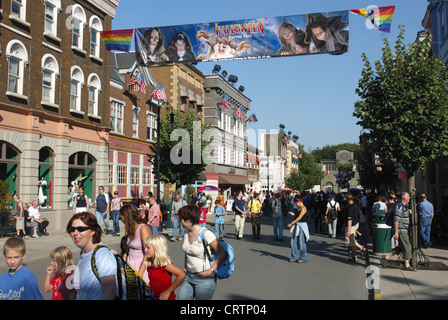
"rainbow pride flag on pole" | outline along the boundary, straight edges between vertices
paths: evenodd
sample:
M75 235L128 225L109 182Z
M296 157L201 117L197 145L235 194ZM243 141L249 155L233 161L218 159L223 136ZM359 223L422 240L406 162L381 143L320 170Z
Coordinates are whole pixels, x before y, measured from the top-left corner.
M367 28L374 28L384 32L390 33L391 24L395 8L395 6L386 6L380 7L374 6L370 6L365 9L354 9L349 11L355 14L361 15L367 18L366 23Z
M134 29L124 29L120 30L109 30L100 32L100 34L108 51L114 50L119 51L129 52L130 50Z

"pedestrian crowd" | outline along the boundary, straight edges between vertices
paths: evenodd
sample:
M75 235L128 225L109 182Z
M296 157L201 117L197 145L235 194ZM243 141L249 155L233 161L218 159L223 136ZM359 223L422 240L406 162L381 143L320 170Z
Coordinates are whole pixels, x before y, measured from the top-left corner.
M156 300L203 300L212 299L217 285L216 271L224 260L226 254L220 241L224 241L224 222L227 214L233 214L236 240L244 239L245 220L250 218L253 240L260 240L262 219L272 219L274 242L283 242L283 220L288 219L287 227L291 235L290 240L291 253L289 262L308 263L307 244L310 238L310 229L335 238L339 235L343 236L350 262L358 262L358 250L363 257L366 253L367 239L374 232L373 223L375 215L391 211L394 218L391 241L395 243L391 252L381 258L384 264L394 255L403 254L405 269L415 271L409 262L411 250L409 238L410 213L410 195L404 191L399 200L393 192L386 194L334 194L330 192L307 193L293 192L238 193L226 200L220 192L211 209L205 197L193 194L188 204L179 194L174 195L169 213L164 207L164 213L150 192L147 200L123 203L115 191L112 200L100 186L94 202L94 210L90 211L89 200L81 188L74 202L72 216L65 229L81 252L79 263L74 268L72 251L63 245L50 251L51 264L47 267L43 291L52 293L52 300L84 300L115 299L117 295L117 262L111 250L98 250L103 235L120 236L119 219L125 224L125 233L121 241L121 256L143 279L150 287ZM4 245L3 252L9 270L0 276L0 300L26 300L43 299L38 287L36 278L23 263L26 256L26 244L23 238L27 236L24 225L30 219L31 238L47 233L38 212L36 200L30 208L22 203L19 196L15 196L16 205L17 237L10 237ZM430 246L431 224L435 211L425 194L421 194L417 207L422 245L426 248ZM166 238L159 232L169 215L173 226L170 241L181 241L185 259L183 267L176 266L168 254ZM214 231L207 229L205 222L210 209L215 216ZM211 261L206 256L207 245L217 254L217 259ZM108 220L109 213L114 224L111 230ZM173 293L179 287L178 296ZM101 220L106 228L102 231Z

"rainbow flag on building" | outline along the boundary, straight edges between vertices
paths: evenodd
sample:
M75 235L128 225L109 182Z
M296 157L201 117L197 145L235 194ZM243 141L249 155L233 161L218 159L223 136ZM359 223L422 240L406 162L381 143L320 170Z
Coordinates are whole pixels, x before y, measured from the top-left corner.
M367 26L371 26L374 28L384 32L390 33L391 24L395 8L395 6L384 6L382 7L370 6L365 9L356 9L350 10L353 14L365 16L369 22L365 22Z
M100 32L100 34L108 51L114 50L119 51L129 52L130 50L134 29L124 29L120 30L109 30Z

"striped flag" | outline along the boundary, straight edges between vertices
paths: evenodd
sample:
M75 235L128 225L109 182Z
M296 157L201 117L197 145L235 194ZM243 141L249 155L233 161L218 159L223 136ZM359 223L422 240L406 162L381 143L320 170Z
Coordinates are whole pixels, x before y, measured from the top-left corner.
M128 86L131 91L138 91L143 93L146 94L146 84L144 80L144 75L142 74L141 73L140 77L136 77L131 80Z
M252 114L251 116L247 118L246 122L253 123L257 122L258 120L255 114Z
M101 31L100 34L102 38L106 48L109 51L113 50L120 51L129 52L130 50L134 29L125 29L121 30L113 30Z
M161 85L157 85L155 89L152 91L151 96L153 98L157 100L166 100L166 92L164 87L163 89Z
M369 22L366 21L366 24L369 28L372 27L381 31L385 32L390 33L391 24L394 12L395 6L385 6L381 7L371 6L364 9L356 9L350 10L353 14L365 16Z
M220 100L219 98L217 105L219 106L221 105L225 107L226 108L226 112L229 108L228 102L228 98L227 94L224 94L221 98Z
M242 106L241 106L235 110L235 113L238 119L242 119L244 115L244 110Z

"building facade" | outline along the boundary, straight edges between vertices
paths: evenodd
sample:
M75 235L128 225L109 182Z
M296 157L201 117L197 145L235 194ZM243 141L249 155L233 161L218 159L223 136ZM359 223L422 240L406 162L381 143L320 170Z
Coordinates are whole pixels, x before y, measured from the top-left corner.
M358 185L359 175L357 168L357 162L354 158L354 152L347 149L343 149L336 152L336 158L331 160L322 160L320 163L322 170L325 174L324 178L320 181L320 190L326 192L328 191L337 193L346 191L351 188L362 188ZM340 186L342 182L338 179L343 179L342 176L344 175L344 171L353 171L354 176L348 180L349 188L341 188Z
M264 148L260 155L260 191L266 191L281 192L281 190L285 185L287 157L287 144L286 135L282 129L278 133L260 134L260 145Z
M110 57L101 40L99 32L110 28L119 0L66 1L62 0L22 1L1 1L0 30L0 77L6 80L1 82L0 89L3 93L0 97L0 154L1 179L9 182L9 193L19 195L24 202L29 203L38 199L41 211L50 221L50 229L59 229L64 227L70 212L71 196L79 184L83 184L90 199L95 195L98 186L108 184L108 145L110 116L109 111L109 73Z
M240 190L244 191L249 183L247 169L247 156L245 139L246 135L246 114L250 107L251 100L243 94L240 89L236 89L232 83L228 81L224 75L217 73L205 76L204 87L205 94L204 113L204 125L210 125L210 131L213 138L211 145L212 152L208 161L209 162L204 173L206 178L206 184L219 187L227 197L234 194Z

